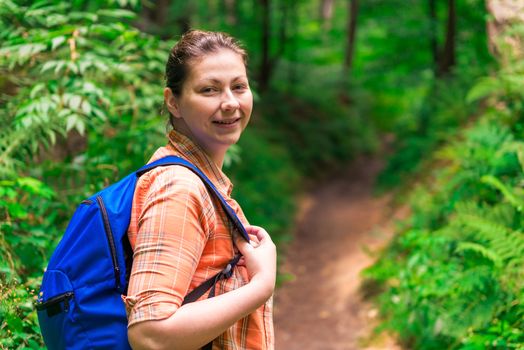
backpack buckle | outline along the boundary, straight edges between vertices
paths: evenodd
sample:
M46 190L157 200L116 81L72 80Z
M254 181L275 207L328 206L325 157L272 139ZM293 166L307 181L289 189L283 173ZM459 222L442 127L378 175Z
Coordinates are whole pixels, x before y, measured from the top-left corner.
M233 269L231 263L230 263L222 270L221 275L226 279L231 277L233 272Z

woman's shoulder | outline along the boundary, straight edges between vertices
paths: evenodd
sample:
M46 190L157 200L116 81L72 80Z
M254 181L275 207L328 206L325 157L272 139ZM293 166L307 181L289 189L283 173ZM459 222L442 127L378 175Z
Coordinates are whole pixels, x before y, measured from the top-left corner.
M198 175L191 170L183 166L177 165L169 165L165 166L161 166L151 170L140 177L137 183L137 190L149 192L170 190L171 191L179 193L181 192L190 194L201 195L206 194L207 192L205 185Z

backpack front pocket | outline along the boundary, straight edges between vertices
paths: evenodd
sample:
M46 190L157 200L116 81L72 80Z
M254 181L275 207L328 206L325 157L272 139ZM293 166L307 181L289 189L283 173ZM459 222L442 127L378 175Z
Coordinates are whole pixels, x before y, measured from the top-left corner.
M75 306L75 296L70 282L66 275L60 271L56 270L49 270L45 273L39 298L36 304L38 318L41 331L48 349L64 349L67 347L64 336L66 324L72 319L72 311Z

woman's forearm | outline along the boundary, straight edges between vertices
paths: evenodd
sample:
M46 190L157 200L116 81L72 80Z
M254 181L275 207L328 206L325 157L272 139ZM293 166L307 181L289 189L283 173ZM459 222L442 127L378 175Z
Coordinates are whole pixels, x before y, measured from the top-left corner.
M247 284L235 290L211 298L183 305L171 316L167 319L141 322L130 327L128 333L130 343L133 349L163 349L192 350L200 348L220 335L240 319L245 317L254 311L270 298L274 287L271 283L255 277Z
M192 350L200 348L217 337L239 320L253 312L270 298L275 287L276 271L276 248L269 235L264 229L256 226L246 226L246 231L256 238L251 244L235 236L235 244L245 259L245 265L249 275L250 282L239 288L215 297L183 305L171 316L165 320L145 321L131 326L128 331L130 344L135 349L161 349Z

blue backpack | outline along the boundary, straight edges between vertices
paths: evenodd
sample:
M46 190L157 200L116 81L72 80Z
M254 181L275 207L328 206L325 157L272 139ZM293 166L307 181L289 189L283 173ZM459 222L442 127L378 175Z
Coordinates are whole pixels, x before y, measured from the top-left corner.
M127 235L136 183L141 175L159 166L176 165L187 167L200 177L211 194L218 199L236 229L249 241L249 237L240 221L233 210L225 201L211 182L201 171L192 164L178 157L168 156L145 166L114 184L83 201L76 210L61 241L52 256L43 277L40 293L36 305L41 330L47 349L130 349L127 337L127 321L124 303L121 299L121 294L126 294L132 260L132 252ZM195 301L211 289L209 297L214 296L214 286L220 279L229 278L240 256L236 256L222 271L205 282L186 296L184 303Z

